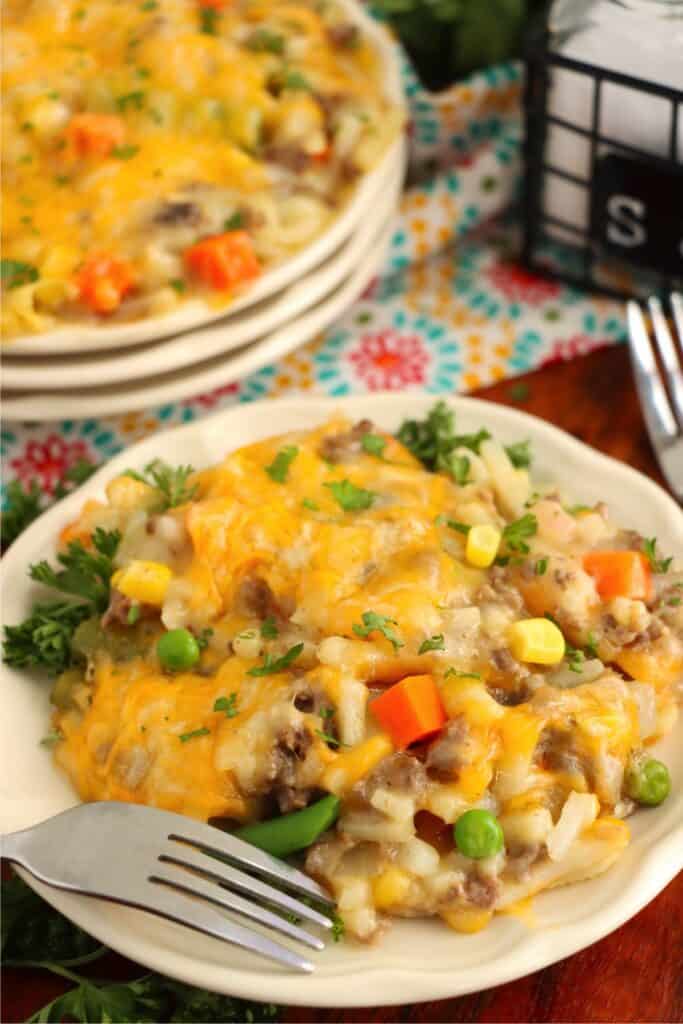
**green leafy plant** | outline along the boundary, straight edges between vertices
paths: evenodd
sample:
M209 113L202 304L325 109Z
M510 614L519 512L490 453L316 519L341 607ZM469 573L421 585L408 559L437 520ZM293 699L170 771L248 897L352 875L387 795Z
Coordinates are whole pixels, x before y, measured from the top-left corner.
M393 24L414 61L425 85L432 89L440 89L476 70L520 55L525 27L530 18L543 7L541 0L428 0L373 0L374 9Z
M48 905L17 877L2 881L2 966L44 969L72 983L73 987L49 1002L30 1017L27 1023L73 1021L83 1024L121 1024L131 1022L202 1022L206 1024L231 1024L235 1022L277 1022L280 1016L279 1008L271 1004L258 1004L210 992L152 973L130 980L94 979L75 972L72 968L88 966L109 951Z

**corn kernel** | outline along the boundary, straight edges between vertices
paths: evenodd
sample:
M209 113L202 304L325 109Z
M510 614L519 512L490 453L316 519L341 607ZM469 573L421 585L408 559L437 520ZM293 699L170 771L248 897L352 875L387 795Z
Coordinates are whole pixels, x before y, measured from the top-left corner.
M493 917L493 911L490 910L462 908L457 910L449 910L441 912L441 917L447 924L451 928L461 933L470 934L478 932L487 926Z
M550 665L555 664L561 661L565 652L565 643L563 635L557 625L548 619L542 618L533 618L519 621L512 624L508 631L508 639L512 653L519 661Z
M486 524L479 524L471 527L467 534L466 549L466 559L472 565L479 568L487 568L492 564L497 554L501 539L501 532L493 526Z
M112 578L112 585L125 596L134 601L157 606L162 605L173 574L169 567L161 563L150 561L135 560L124 568L117 571Z
M393 866L388 868L372 882L372 887L374 902L377 909L384 910L401 903L404 899L410 887L410 878L407 873Z

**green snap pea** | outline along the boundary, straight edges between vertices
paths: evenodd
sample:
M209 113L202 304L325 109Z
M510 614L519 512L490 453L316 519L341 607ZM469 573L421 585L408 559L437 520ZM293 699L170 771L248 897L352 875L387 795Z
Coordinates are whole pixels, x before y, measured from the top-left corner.
M164 633L159 639L157 645L157 654L162 665L166 669L172 671L180 671L192 668L200 660L200 647L195 637L187 629L179 628Z
M333 825L338 816L340 805L339 798L330 794L304 809L267 821L245 826L234 832L237 837L251 843L272 855L281 858L310 846L325 831Z
M487 810L474 808L468 811L459 817L454 826L454 836L457 848L464 856L474 859L482 859L492 856L500 851L504 845L504 837L502 829L496 817Z
M656 806L662 803L669 794L671 784L668 768L661 761L654 759L650 759L634 764L626 774L625 785L626 794L639 804L650 806Z

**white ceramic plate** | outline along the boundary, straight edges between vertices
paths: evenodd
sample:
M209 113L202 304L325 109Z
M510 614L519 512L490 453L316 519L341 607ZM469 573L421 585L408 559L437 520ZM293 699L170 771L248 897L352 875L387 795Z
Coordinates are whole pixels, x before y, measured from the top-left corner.
M69 358L63 356L16 360L4 357L2 368L2 384L5 389L36 392L48 384L50 391L75 389L79 394L83 389L101 386L103 380L111 384L165 373L224 354L251 343L300 316L337 288L368 251L374 239L395 213L403 180L402 167L394 170L376 199L373 216L361 223L341 247L321 265L273 299L242 315L196 331L118 352L85 353Z
M190 300L171 313L125 324L65 325L39 335L23 336L6 343L7 351L22 356L40 356L79 351L95 351L138 344L186 331L239 312L269 297L298 279L327 258L365 218L372 216L375 199L385 177L402 162L403 138L398 138L376 167L362 179L340 215L321 236L290 259L265 273L227 309L215 310L199 299ZM398 49L386 28L367 15L358 0L340 0L352 21L360 26L379 52L384 76L383 86L386 96L396 105L404 107L404 102Z
M9 392L2 396L2 413L5 421L44 421L114 415L189 398L235 381L283 357L329 327L364 291L382 266L393 228L393 219L383 227L379 238L374 240L341 286L312 309L272 333L230 356L219 356L185 368L139 381L95 388L79 393L57 392L37 394Z
M597 879L545 893L534 901L538 924L532 929L514 917L498 916L489 928L472 936L458 935L437 921L398 920L377 946L332 945L317 957L315 974L303 979L204 937L137 911L50 889L31 880L31 885L48 901L104 943L157 971L215 991L286 1004L332 1007L405 1004L456 996L510 981L578 951L618 927L651 900L683 868L683 746L680 727L657 748L671 770L672 792L659 808L640 811L630 819L633 841L612 870ZM38 592L25 575L27 565L51 554L58 530L76 515L85 497L100 497L107 480L128 467L141 468L155 457L202 466L220 459L228 450L275 433L314 426L341 407L351 418L370 417L383 428L394 430L404 417L424 416L434 398L413 394L369 395L344 400L290 399L236 406L215 416L148 439L115 458L76 493L45 514L8 551L1 571L7 623L24 617ZM463 431L473 431L484 425L507 442L530 438L539 479L552 479L582 502L608 501L615 517L649 535L656 534L664 551L683 551L683 516L677 505L656 485L627 466L599 454L563 432L521 412L475 399L457 398L450 401ZM39 743L49 721L48 686L4 666L1 671L4 704L0 727L0 827L3 832L26 827L75 804L74 794Z

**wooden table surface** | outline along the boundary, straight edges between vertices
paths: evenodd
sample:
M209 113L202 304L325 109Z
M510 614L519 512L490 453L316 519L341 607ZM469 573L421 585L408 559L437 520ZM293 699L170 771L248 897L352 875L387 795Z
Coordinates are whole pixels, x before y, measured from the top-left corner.
M665 1022L671 1024L683 1023L683 873L637 916L608 937L572 957L518 981L458 999L406 1006L350 1010L289 1009L284 1013L286 1022L440 1022ZM508 381L480 391L481 396L530 411L663 483L649 446L632 381L625 347L605 349L567 363L553 365L512 382ZM3 1021L20 1022L63 989L60 979L32 970L6 970L3 982ZM97 969L112 968L112 975L132 977L144 972L113 955ZM520 380L529 387L522 399Z

